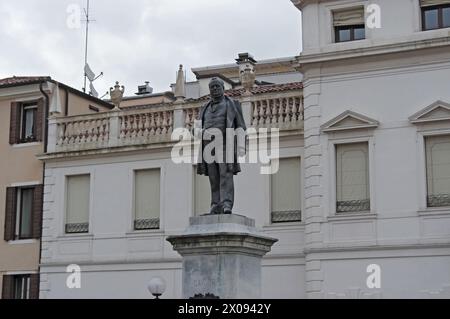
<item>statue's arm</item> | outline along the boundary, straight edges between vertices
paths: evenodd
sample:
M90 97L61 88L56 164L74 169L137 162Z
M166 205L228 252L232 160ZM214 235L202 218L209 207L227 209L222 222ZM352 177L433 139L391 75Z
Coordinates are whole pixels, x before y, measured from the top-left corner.
M244 136L238 136L237 139L237 147L238 155L240 156L244 156L247 152L247 142L248 138L246 130L247 130L245 121L243 115L242 107L240 102L236 100L235 105L235 110L236 115L235 120L235 129L239 128L243 130L238 132L244 134Z

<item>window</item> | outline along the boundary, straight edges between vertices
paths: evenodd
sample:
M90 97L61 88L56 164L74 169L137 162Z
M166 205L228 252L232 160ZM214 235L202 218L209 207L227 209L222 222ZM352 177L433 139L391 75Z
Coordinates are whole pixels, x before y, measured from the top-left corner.
M19 188L17 194L17 204L16 227L16 239L27 239L32 238L32 216L33 206L34 188Z
M271 175L271 223L288 222L296 222L301 221L301 179L300 158L295 157L293 158L284 158L279 160L279 171L275 174Z
M135 171L134 200L134 230L160 229L160 169L150 169L148 170L141 170Z
M31 239L39 239L41 232L43 185L36 185L38 186L16 187L11 187L7 188L5 220L5 228L4 237L5 241Z
M23 104L22 108L22 112L21 135L21 142L31 142L36 140L36 122L37 104L30 103L32 104Z
M67 176L66 201L66 217L65 232L69 234L76 233L89 233L89 217L90 195L90 175L78 175L76 176Z
M200 215L209 213L211 206L211 194L209 178L207 176L199 175L196 173L198 169L194 166L194 211L195 217Z
M335 33L335 42L343 42L359 40L365 39L365 30L364 11L364 7L351 8L353 9L338 10L333 12L333 22Z
M354 212L364 212L370 210L369 170L368 149L368 142L363 143L341 144L336 145L336 183L337 213Z
M19 276L14 276L14 299L29 299L30 285L30 276L28 275L17 275Z
M421 0L422 12L422 26L423 30L431 30L450 27L450 0Z
M427 207L435 207L450 206L450 135L445 135L441 136L425 137L426 157L427 185Z
M11 104L10 119L10 144L25 143L40 141L42 141L43 124L42 117L43 119L44 103L42 98L33 102L14 102Z
M39 295L39 274L23 274L19 275L3 275L2 286L2 299L38 299Z

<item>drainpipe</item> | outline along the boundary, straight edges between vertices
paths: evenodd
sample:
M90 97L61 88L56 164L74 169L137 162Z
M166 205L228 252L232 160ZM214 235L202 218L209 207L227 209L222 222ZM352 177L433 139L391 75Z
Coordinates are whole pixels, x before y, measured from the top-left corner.
M39 88L45 99L43 128L44 135L43 137L44 149L44 153L46 153L47 152L48 128L49 101L49 95L44 91L43 87L44 83L47 83L47 81L43 81L42 83L41 81ZM39 239L39 253L38 270L38 274L41 274L40 267L42 256L42 238L43 218L43 214L42 215L42 220L40 221L41 225L41 236ZM42 178L42 182L44 186L45 184L45 169L46 165L44 161L43 165ZM41 208L43 213L43 204L44 201L42 201L42 206ZM39 277L39 286L40 284L41 279ZM38 299L40 298L39 294L40 290L38 293ZM43 194L42 197L44 196Z
M47 151L48 129L47 131L48 123L49 103L49 97L47 93L43 90L43 87L44 83L47 83L47 81L43 81L42 83L41 81L39 88L40 88L40 92L44 95L45 99L44 116L44 122L43 120L44 128L43 126L44 132L43 142L44 144L44 153L48 152Z

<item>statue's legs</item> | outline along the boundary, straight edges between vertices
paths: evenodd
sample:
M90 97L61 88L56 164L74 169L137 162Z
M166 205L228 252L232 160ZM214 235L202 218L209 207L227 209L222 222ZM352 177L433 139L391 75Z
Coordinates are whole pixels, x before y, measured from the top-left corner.
M211 212L209 213L216 214L224 212L227 213L231 213L234 203L234 184L233 180L234 176L233 173L227 170L227 163L213 163L208 165L208 172L211 188Z

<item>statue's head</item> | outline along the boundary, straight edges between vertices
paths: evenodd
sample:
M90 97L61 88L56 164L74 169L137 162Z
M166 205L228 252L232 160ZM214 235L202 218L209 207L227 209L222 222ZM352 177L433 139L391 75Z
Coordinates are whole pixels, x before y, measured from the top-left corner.
M209 84L210 93L212 98L215 99L221 98L224 94L225 87L224 82L220 79L215 77L213 78L212 78Z

